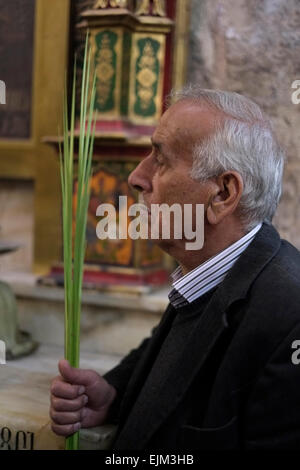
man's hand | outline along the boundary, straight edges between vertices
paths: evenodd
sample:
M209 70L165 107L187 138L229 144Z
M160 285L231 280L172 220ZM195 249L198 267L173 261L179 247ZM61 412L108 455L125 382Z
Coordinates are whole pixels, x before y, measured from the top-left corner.
M61 375L56 377L52 382L51 387L51 397L50 416L52 420L52 429L57 435L67 436L72 434L82 428L98 426L104 423L110 407L116 396L116 390L107 381L94 371L74 368L71 367L68 361L63 359L59 361L58 367Z

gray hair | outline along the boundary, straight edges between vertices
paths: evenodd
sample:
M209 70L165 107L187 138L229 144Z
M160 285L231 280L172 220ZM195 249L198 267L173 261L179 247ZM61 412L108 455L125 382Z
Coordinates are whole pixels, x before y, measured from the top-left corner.
M202 89L196 85L190 85L179 91L172 91L171 98L176 101L187 99L201 104L203 102L225 114L225 118L220 123L216 123L216 131L200 143L194 144L193 157L193 164L191 172L192 178L198 181L204 181L230 170L237 171L243 179L244 188L239 207L241 220L248 232L259 223L264 221L271 223L273 217L280 199L281 193L282 177L284 161L284 155L274 135L271 122L256 103L251 100L237 93L217 90Z

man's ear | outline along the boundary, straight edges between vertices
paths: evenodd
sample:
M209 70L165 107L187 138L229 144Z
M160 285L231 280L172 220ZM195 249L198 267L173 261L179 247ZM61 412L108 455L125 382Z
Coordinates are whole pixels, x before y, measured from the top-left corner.
M243 181L241 175L235 171L228 171L215 178L215 189L207 209L207 219L209 223L214 225L217 224L227 216L233 213L237 208L243 192Z

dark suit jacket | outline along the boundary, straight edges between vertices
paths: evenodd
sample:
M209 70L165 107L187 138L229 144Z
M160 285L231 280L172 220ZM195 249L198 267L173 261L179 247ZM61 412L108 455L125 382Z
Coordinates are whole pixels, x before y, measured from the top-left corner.
M281 239L273 226L265 223L253 241L240 257L224 280L215 291L186 340L178 349L178 353L173 362L160 365L160 372L148 375L167 331L174 317L174 309L169 306L150 338L146 339L115 368L104 376L118 390L118 396L112 408L111 417L117 417L120 427L113 449L149 449L153 448L185 450L238 449L295 449L300 446L300 365L293 364L291 357L294 351L291 344L296 340L300 340L300 252L289 243ZM201 406L205 401L205 410Z

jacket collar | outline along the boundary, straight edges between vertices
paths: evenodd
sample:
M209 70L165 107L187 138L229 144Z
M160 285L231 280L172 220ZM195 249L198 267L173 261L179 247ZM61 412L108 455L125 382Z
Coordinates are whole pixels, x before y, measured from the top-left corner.
M264 223L254 240L243 253L214 294L203 312L197 321L194 329L189 336L188 342L178 349L176 356L171 364L167 361L160 363L160 374L151 374L149 367L157 356L165 334L174 317L174 310L168 308L149 346L137 365L127 389L122 408L123 412L126 416L130 411L124 426L120 432L115 443L116 449L143 449L159 427L180 402L196 375L201 370L217 341L227 328L228 324L226 312L232 303L240 299L245 298L249 289L259 274L275 255L280 248L280 237L276 230L270 225Z
M264 268L272 259L276 254L280 248L281 242L280 236L276 230L271 224L264 223L254 239L237 261L229 272L217 291L217 294L224 309L227 310L231 304L238 300L245 298L251 286L257 277Z

